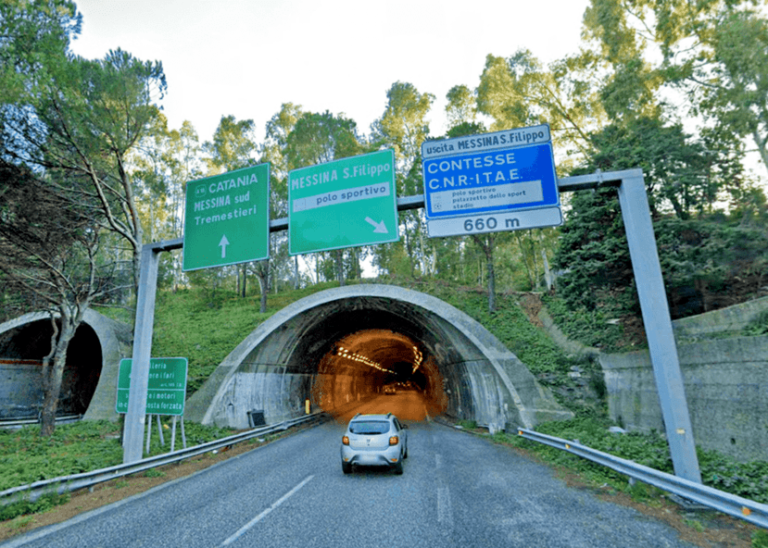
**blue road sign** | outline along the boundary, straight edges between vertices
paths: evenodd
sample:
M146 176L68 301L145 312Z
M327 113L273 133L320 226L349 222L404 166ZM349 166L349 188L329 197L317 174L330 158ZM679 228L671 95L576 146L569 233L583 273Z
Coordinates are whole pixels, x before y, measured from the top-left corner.
M551 143L549 139L549 127L541 126L441 141L430 141L423 145L423 169L425 196L425 212L428 220L491 213L556 207L560 205ZM519 137L538 128L542 130L534 132L540 142Z

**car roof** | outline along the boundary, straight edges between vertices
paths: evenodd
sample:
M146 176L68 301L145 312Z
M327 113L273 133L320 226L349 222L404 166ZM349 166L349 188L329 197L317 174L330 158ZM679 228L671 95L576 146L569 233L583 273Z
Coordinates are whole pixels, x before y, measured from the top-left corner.
M353 417L352 421L365 420L389 420L395 416L391 413L386 414L358 414Z

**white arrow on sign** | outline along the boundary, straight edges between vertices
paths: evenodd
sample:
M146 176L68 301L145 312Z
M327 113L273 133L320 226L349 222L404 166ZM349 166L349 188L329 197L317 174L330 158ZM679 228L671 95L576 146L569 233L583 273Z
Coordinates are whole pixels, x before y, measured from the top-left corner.
M379 223L375 222L374 220L369 217L366 217L365 220L375 228L373 233L388 233L388 231L383 220Z
M222 248L221 255L222 259L226 258L226 246L229 245L229 241L224 234L218 245Z

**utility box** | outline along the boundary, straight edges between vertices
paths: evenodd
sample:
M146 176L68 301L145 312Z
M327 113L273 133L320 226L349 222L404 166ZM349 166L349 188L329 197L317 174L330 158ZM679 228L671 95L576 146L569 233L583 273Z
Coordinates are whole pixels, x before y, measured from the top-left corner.
M247 413L250 427L253 428L260 426L264 426L266 424L264 416L264 410L252 410Z

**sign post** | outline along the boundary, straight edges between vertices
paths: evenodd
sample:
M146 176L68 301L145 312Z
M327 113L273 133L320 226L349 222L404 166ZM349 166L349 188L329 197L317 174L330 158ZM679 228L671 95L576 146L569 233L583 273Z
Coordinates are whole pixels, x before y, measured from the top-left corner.
M394 152L390 149L294 170L289 173L289 251L292 255L397 241L399 237L395 180Z
M422 143L425 210L430 237L464 235L561 225L563 221L560 204L549 128L547 124L539 126Z
M187 183L183 255L183 271L268 259L269 253L269 164L261 164Z

